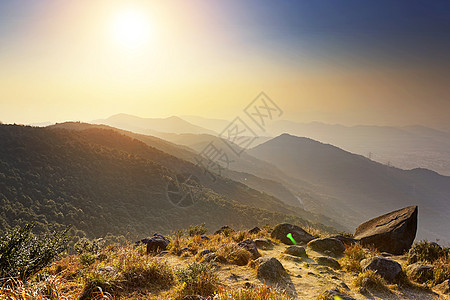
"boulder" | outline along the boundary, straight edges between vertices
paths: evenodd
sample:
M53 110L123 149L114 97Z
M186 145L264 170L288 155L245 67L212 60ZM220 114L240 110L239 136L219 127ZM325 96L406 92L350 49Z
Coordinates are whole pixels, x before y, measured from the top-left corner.
M307 257L306 251L304 247L302 246L293 245L288 247L287 247L285 251L283 252L286 254L295 256L300 257Z
M250 234L256 234L260 232L262 230L258 227L255 227L251 229L248 231Z
M410 206L405 208L395 211L386 214L370 220L362 224L357 227L354 236L362 245L367 246L371 245L378 249L381 252L386 252L394 254L402 254L410 248L415 238L417 229L417 224L418 206Z
M346 246L350 246L356 243L357 241L357 240L351 237L346 236L342 235L335 235L333 236L328 237L330 238L334 238L339 240Z
M257 248L264 249L264 250L268 249L272 246L272 242L268 239L263 238L259 238L254 240L255 243Z
M279 240L285 244L289 245L293 245L294 243L286 236L290 233L291 233L293 238L296 242L297 243L306 243L314 239L314 237L300 227L295 225L285 223L283 224L278 224L274 229L271 234L271 237Z
M443 294L449 294L450 292L450 280L448 279L443 282L435 286L435 290Z
M329 251L335 255L338 255L336 256L342 255L345 250L345 247L343 243L339 240L335 238L319 238L311 241L307 244L311 249L318 252L322 252Z
M341 267L338 261L330 257L324 256L318 256L320 257L316 257L315 260L319 265L327 266L334 269L340 269Z
M388 282L391 283L397 283L403 274L401 265L396 261L379 256L363 259L360 263L363 272L369 270L373 270Z
M283 283L289 276L281 263L277 259L273 257L269 257L265 256L266 257L261 257L255 260L257 267L257 277L265 281L272 283Z
M428 281L433 280L434 276L433 272L435 270L434 269L433 265L424 265L419 263L416 263L409 265L406 270L408 277L415 281L419 283L424 283Z
M255 259L256 259L262 256L261 255L258 250L254 241L250 239L247 239L243 241L239 243L238 242L238 246L248 251L252 254L252 258Z
M170 240L160 234L156 233L147 241L147 254L152 253L154 253L166 250L170 242Z

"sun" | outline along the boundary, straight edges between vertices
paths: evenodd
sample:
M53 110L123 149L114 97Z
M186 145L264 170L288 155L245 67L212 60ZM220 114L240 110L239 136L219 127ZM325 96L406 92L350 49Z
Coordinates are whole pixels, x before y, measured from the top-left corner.
M127 8L120 11L113 17L111 28L111 35L116 44L129 50L136 50L145 47L150 43L152 36L152 31L150 17L140 10L133 7L134 8Z

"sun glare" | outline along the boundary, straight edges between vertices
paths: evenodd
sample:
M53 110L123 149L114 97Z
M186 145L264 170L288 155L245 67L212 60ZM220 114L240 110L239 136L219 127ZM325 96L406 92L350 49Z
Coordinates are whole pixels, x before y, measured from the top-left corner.
M144 12L134 8L128 8L117 13L112 22L112 36L117 44L127 49L136 50L150 44L152 31L150 19Z

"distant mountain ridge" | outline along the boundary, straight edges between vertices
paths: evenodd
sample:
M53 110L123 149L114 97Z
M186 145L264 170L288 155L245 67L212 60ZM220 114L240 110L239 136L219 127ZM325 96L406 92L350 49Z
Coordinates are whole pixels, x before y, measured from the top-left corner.
M436 238L450 242L450 233L446 230L450 225L448 217L450 213L450 178L425 169L404 170L380 164L359 155L353 154L331 145L318 142L308 138L298 137L287 134L283 134L252 149L248 150L249 154L272 163L289 175L303 181L310 183L314 190L333 196L333 201L326 201L326 205L333 208L355 226L359 222L382 213L410 205L419 205L419 219L421 223L418 236L422 238Z

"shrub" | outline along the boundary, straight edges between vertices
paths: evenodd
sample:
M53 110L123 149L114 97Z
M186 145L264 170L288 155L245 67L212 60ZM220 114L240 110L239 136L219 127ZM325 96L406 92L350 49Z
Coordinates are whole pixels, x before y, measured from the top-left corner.
M344 252L344 255L339 261L343 269L350 272L361 272L361 268L360 263L362 260L370 257L379 255L379 252L375 249L371 249L363 248L361 244L355 242L355 244L348 246Z
M434 261L434 272L433 270L434 279L433 283L436 284L442 283L444 281L448 279L450 279L450 259L448 255L444 255L446 256L441 256L441 257Z
M190 237L197 235L203 235L207 232L207 228L205 227L205 223L200 224L202 225L194 225L196 226L191 225L189 226L188 233Z
M81 238L74 246L75 251L79 254L88 253L97 254L103 245L103 239L99 238L101 239L90 240L86 238Z
M117 294L118 296L119 287L114 279L103 273L93 272L95 273L89 273L84 279L83 289L79 298L79 300L104 299L113 299Z
M448 254L448 249L442 249L439 245L435 243L431 243L423 240L414 244L410 250L408 257L408 262L413 263L419 261L427 262L432 263L436 260Z
M177 273L181 285L178 291L179 296L194 295L198 295L204 297L212 296L218 287L218 278L211 264L197 263L194 262L185 269L178 270Z
M354 281L354 285L357 287L361 287L366 288L372 290L382 291L386 292L390 290L389 289L385 280L373 270L368 270L362 273L361 273L356 277Z
M247 264L252 256L250 252L237 245L236 243L232 242L227 242L229 243L224 243L220 246L216 252L216 256L220 258L224 258L227 262L238 265L242 266Z
M25 281L48 265L60 254L66 249L68 241L67 229L61 232L55 232L51 234L44 234L40 236L34 235L31 231L34 225L28 224L7 233L0 238L0 278L5 279L14 278L18 277L21 280Z

